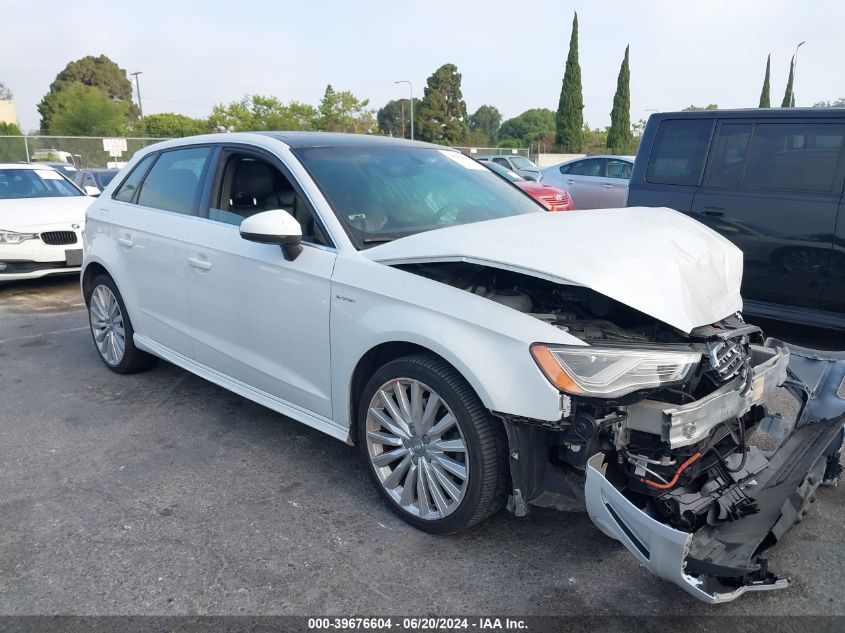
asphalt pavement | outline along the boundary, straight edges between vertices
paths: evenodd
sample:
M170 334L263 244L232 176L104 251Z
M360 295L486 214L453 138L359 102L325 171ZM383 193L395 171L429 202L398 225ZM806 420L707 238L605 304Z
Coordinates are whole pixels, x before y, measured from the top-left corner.
M147 373L121 377L106 370L95 353L76 280L64 278L0 287L0 614L453 614L588 615L845 614L845 486L821 490L810 514L770 553L770 568L790 576L793 585L784 591L749 594L727 605L708 606L646 572L620 545L601 534L585 515L539 510L521 520L503 512L483 525L457 536L435 537L406 526L383 505L365 474L354 449L163 362ZM820 348L845 349L845 336L767 323L769 334Z

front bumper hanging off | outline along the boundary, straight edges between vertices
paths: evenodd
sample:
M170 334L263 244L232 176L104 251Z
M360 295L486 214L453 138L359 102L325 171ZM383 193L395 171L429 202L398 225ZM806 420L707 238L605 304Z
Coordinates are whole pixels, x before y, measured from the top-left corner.
M739 519L705 526L693 533L675 529L655 519L626 498L608 478L603 453L596 454L588 462L585 489L587 509L592 520L604 533L618 540L651 572L676 584L698 599L712 603L731 601L746 592L784 588L789 582L769 572L764 552L773 545L802 517L822 480L839 467L831 461L838 458L845 419L845 354L816 351L769 340L767 346L789 348L789 380L783 385L802 400L794 430L769 457L769 463L764 470L749 477L742 490L756 501L760 511Z

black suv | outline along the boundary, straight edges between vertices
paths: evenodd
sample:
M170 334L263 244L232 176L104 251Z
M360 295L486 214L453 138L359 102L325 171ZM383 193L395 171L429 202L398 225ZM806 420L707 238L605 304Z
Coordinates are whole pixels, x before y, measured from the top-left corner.
M651 116L644 132L629 186L628 206L665 206L689 214L734 242L744 253L743 295L746 313L816 326L845 329L845 201L842 194L845 181L845 109L774 109L760 109L662 113Z

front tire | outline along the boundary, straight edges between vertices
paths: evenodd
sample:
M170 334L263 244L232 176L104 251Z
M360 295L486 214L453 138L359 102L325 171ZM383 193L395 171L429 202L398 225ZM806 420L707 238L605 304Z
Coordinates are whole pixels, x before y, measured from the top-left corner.
M155 363L155 357L140 350L135 346L133 338L134 331L124 303L115 283L109 275L101 274L94 279L85 298L88 308L89 324L94 342L99 355L104 364L115 373L124 374L136 373L151 368Z
M380 493L394 512L414 527L434 534L450 534L478 524L504 507L508 486L506 440L503 429L490 415L467 382L449 365L437 356L421 353L390 361L377 370L363 390L358 415L358 446L367 469Z

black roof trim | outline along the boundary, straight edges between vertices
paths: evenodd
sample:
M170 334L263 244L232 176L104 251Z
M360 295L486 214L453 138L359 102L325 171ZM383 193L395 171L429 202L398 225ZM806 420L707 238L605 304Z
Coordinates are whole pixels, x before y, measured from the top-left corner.
M450 149L449 147L398 138L374 135L322 132L286 131L263 131L254 133L271 137L279 140L293 148L320 147L339 147L343 146L362 147L408 147Z
M660 119L693 118L711 119L716 118L752 118L757 119L780 118L845 118L845 108L834 108L806 107L804 108L758 108L703 110L697 111L662 112L656 113L651 116Z

